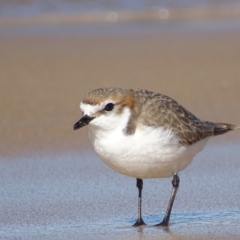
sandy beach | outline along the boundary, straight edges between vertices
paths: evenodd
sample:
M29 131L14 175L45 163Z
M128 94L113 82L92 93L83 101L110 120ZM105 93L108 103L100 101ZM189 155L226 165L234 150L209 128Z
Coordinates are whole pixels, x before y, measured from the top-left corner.
M207 120L240 124L240 47L239 43L240 33L239 23L226 22L224 27L218 27L217 23L197 22L184 27L172 23L169 28L162 24L154 24L139 26L110 24L85 26L31 26L18 29L0 27L0 77L1 81L0 122L0 213L0 239L240 239L240 205L239 201L240 165L240 132L235 132L210 140L206 149L195 158L193 164L180 174L181 184L174 207L169 229L149 227L160 221L164 214L171 191L170 179L145 180L144 184L143 197L143 216L148 226L140 228L131 227L137 215L137 191L134 180L115 173L101 162L89 145L86 129L79 131L73 131L72 126L80 117L79 103L86 93L95 88L106 86L116 86L126 88L143 88L163 93L174 98L199 117Z

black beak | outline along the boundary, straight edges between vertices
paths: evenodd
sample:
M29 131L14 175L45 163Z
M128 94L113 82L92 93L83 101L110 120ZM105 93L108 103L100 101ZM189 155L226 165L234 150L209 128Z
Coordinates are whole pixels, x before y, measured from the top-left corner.
M73 129L76 130L89 124L94 118L95 117L91 117L87 115L84 115L78 122L74 124Z

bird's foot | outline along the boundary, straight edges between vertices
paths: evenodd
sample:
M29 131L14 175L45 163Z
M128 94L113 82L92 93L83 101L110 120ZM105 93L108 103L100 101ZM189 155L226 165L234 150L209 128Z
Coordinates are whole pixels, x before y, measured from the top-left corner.
M133 224L134 227L138 227L144 225L146 225L142 218L138 219L137 220L135 223L136 224Z
M163 220L161 223L155 225L155 226L162 227L168 227L168 221L164 219Z

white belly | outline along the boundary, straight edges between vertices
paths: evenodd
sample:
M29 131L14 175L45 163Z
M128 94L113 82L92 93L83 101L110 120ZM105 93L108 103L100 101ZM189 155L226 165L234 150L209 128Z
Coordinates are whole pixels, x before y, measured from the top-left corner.
M177 173L186 168L191 162L193 157L202 150L207 141L207 138L190 146L181 146L174 135L170 130L163 128L155 129L151 127L143 127L136 130L135 134L126 136L121 132L98 132L90 131L90 138L96 152L103 161L110 167L121 174L136 178L163 178L172 176L174 172Z

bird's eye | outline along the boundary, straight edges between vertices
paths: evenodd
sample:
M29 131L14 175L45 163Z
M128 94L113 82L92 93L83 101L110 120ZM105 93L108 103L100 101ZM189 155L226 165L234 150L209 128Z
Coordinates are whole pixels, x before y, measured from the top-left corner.
M105 106L104 110L107 111L112 111L114 107L114 104L113 103L109 103Z

